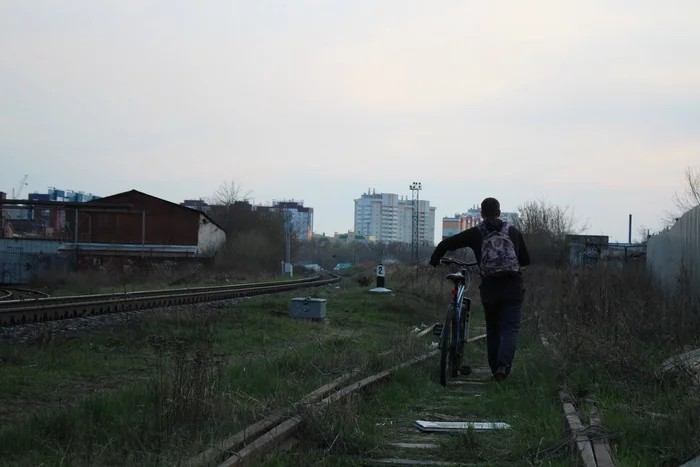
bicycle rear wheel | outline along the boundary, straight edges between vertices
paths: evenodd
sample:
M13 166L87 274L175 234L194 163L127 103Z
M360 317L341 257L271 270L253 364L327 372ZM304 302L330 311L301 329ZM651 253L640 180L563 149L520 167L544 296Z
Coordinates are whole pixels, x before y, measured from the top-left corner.
M453 308L451 305L448 310L443 329L443 340L441 348L440 371L440 383L443 387L447 385L448 378L457 376L458 367L456 367L458 358L456 345L457 341L454 325L454 315Z

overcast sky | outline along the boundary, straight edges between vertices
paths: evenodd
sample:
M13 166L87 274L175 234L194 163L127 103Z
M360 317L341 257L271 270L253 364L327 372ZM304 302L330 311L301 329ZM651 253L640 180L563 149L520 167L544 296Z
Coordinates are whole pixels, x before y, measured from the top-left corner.
M209 196L223 180L236 180L260 203L283 198L302 199L315 209L315 231L329 233L353 229L353 200L369 188L408 195L411 180L423 182L422 197L437 207L438 218L460 212L490 195L500 198L503 210L515 210L521 202L540 197L571 208L591 226L590 233L611 235L611 240L627 241L627 214L634 215L634 237L640 223L656 228L687 165L700 163L700 0L552 0L472 1L288 0L282 1L0 0L0 189L9 192L28 173L28 191L45 192L48 186L86 191L105 196L134 188L172 201Z

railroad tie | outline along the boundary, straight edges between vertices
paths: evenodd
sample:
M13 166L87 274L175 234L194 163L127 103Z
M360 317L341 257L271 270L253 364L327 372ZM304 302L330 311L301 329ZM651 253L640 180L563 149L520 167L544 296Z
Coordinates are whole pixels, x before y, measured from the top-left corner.
M371 459L363 459L363 465L371 466L392 465L415 466L458 466L479 465L467 459L456 459L455 453L446 452L446 444L455 433L463 433L470 429L478 436L486 432L496 433L502 430L510 429L509 425L496 420L485 420L474 416L464 415L459 408L459 403L466 398L481 397L490 382L490 370L486 368L474 368L470 375L460 377L449 382L448 387L443 389L439 397L427 403L410 406L408 412L396 418L378 421L377 425L384 427L387 433L382 447Z

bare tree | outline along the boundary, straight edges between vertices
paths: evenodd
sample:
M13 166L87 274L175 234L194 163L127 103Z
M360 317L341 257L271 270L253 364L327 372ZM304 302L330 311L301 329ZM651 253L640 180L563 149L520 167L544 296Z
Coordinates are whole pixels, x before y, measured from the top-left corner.
M531 236L544 235L553 239L563 239L566 235L573 234L579 234L588 230L588 224L579 224L574 216L573 210L568 206L562 207L563 206L549 204L546 200L541 199L536 201L527 201L518 208L519 214L517 226L523 234Z
M690 166L685 169L681 189L674 193L674 198L675 210L666 212L663 217L663 223L668 227L672 226L684 213L692 209L700 204L700 166Z
M562 206L550 204L545 199L533 201L528 201L518 207L519 215L516 225L524 236L534 262L555 263L561 263L567 256L565 240L567 235L574 234L580 234L588 230L588 225L579 223L575 218L573 211L569 206Z
M208 204L222 206L229 206L239 202L246 202L250 199L251 191L243 192L241 185L232 180L222 182L208 201Z
M211 197L206 200L210 205L208 212L215 222L223 228L227 235L226 245L217 257L217 262L221 267L241 271L279 271L279 262L285 258L285 244L284 217L281 213L273 212L267 209L254 208L250 202L250 191L244 191L241 185L231 180L221 183ZM291 249L293 255L298 245L293 238Z
M637 234L638 234L640 239L640 243L647 243L648 239L650 235L650 229L646 226L647 225L641 224L637 230Z
M674 199L677 208L683 212L685 212L699 205L700 205L700 166L695 167L687 167L684 174L683 187L682 191L678 192L674 195Z

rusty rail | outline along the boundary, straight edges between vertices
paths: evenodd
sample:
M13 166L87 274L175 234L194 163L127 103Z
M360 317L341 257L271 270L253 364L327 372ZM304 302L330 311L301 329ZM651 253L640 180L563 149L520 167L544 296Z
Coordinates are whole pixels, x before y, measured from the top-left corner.
M338 282L341 277L328 273L331 277L324 280L321 275L310 278L288 281L188 288L173 289L112 294L87 295L67 297L57 297L22 300L7 300L0 302L0 326L7 326L113 313L136 311L154 308L185 305L269 294L283 292L305 287L314 287Z
M439 354L440 350L431 350L388 369L374 374L339 389L340 384L357 371L345 375L305 396L304 400L305 404L300 404L304 410L286 419L280 416L273 416L249 426L234 436L229 438L224 442L187 461L185 465L192 467L200 467L215 462L217 456L222 457L226 451L230 453L229 457L216 465L220 467L244 466L273 451L298 432L305 421L308 409L322 409L351 394L366 390L370 390L385 381L390 380L396 371L425 361ZM471 342L485 339L486 333L467 339ZM432 329L431 325L426 329Z
M0 302L0 306L7 303L20 303L26 301L31 301L45 299L50 296L46 293L41 291L25 288L10 286L3 286L1 290L10 294L4 297L0 296L0 300L5 300ZM16 296L20 297L22 298L12 298Z

